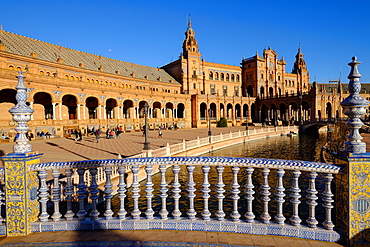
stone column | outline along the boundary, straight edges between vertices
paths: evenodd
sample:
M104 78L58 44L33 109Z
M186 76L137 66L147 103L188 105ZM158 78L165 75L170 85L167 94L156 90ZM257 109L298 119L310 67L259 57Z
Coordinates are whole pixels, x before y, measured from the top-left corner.
M52 103L53 115L53 120L56 120L56 103Z
M59 105L59 119L62 120L63 120L62 113L62 102L60 102Z
M80 106L82 105L78 104L77 105L77 120L81 120L81 113Z
M117 110L116 108L117 112L117 117L116 118L117 120L121 119L121 106L117 106Z
M85 121L86 119L86 104L82 104L83 118Z
M31 118L33 111L26 103L27 95L24 80L21 70L18 76L17 92L16 96L17 104L8 111L13 115L13 120L18 124L15 128L18 135L16 143L13 148L14 152L7 155L1 158L4 162L5 169L6 219L6 236L23 236L31 233L31 222L36 221L39 214L39 204L37 198L37 191L39 183L36 172L31 172L29 166L40 163L41 154L32 151L32 146L28 142L26 134L29 129L27 123Z

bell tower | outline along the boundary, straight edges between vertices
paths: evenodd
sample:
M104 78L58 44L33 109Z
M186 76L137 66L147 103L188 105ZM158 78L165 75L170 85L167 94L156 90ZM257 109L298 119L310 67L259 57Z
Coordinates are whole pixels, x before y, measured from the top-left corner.
M183 92L189 94L201 94L204 90L204 86L203 79L204 79L203 72L203 61L200 54L197 40L195 38L195 33L192 27L192 23L189 16L188 23L188 27L185 33L185 39L182 46L183 50L181 58Z
M195 38L195 33L192 27L192 24L190 18L188 20L188 27L185 33L185 37L186 36L182 46L183 50L183 56L185 59L189 59L190 55L192 57L196 57L200 58L200 54L199 52L197 40Z
M297 76L297 92L301 93L304 92L308 92L310 88L309 80L310 82L310 80L308 71L306 65L306 61L305 63L303 52L302 54L300 44L298 47L298 51L295 57L296 57L292 71L292 74L296 74Z

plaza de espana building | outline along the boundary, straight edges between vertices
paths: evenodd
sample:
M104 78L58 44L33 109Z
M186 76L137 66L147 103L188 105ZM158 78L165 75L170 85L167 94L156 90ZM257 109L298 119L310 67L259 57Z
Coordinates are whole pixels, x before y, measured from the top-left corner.
M287 63L271 48L265 49L261 55L257 53L253 56L242 60L239 67L217 63L206 62L200 51L191 22L189 20L179 59L160 68L156 68L125 62L83 52L33 39L9 32L0 29L0 131L3 136L13 137L15 124L8 110L16 104L16 76L20 70L26 77L25 82L29 91L28 104L34 111L32 119L28 124L32 133L48 132L55 136L64 136L76 129L84 131L99 128L103 131L120 126L126 131L139 131L143 128L146 103L148 107L149 130L161 127L195 128L208 127L210 121L213 128L221 118L226 118L229 126L236 126L248 123L293 124L306 120L342 117L342 111L339 103L348 95L346 84L336 83L326 84L310 83L310 75L303 55L299 48L290 74L286 72ZM368 96L368 85L363 83L362 92Z

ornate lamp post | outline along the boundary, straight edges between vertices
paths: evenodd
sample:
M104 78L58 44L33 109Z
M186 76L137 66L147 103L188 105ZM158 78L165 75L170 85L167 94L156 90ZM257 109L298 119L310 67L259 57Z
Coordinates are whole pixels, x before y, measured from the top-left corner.
M144 131L144 135L145 137L144 148L142 149L146 150L150 150L150 142L148 140L148 133L149 129L148 124L148 108L149 108L147 103L145 103L144 108L144 116L145 120Z
M211 117L212 111L209 107L208 111L208 115L209 125L208 123L209 127L208 134L209 138L209 142L211 142L212 131L211 130Z

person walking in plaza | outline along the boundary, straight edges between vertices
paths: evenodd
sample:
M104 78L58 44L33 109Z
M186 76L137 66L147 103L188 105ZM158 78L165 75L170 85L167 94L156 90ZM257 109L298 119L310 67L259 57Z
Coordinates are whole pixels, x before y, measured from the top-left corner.
M77 141L78 139L78 131L76 128L73 133L75 137L75 139L73 140Z
M113 139L113 138L115 135L115 133L113 129L112 128L109 132L109 139Z
M78 140L81 141L82 139L82 132L79 128L78 133Z
M161 127L158 131L158 138L162 138L162 132Z
M97 129L95 133L95 139L98 144L99 142L99 140L101 132L100 129Z

